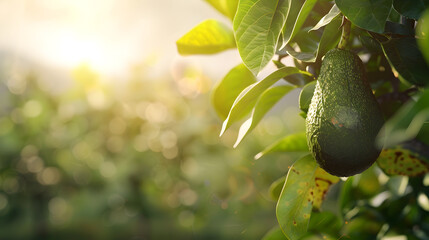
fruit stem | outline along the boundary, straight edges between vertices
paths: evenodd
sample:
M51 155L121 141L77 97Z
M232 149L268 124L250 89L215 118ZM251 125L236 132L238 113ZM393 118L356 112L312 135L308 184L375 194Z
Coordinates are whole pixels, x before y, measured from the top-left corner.
M343 18L343 22L342 26L343 26L341 39L338 45L338 48L341 49L345 49L348 43L350 35L351 26L351 22L344 17Z

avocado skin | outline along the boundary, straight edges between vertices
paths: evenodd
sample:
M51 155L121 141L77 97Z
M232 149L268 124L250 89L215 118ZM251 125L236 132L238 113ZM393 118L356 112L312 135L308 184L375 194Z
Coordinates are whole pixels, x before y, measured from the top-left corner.
M362 172L371 166L379 156L381 149L377 149L375 143L376 136L384 123L384 118L367 80L363 64L357 55L347 50L332 49L325 56L323 60L320 73L307 115L306 122L306 132L309 148L319 165L330 174L343 177L355 175Z

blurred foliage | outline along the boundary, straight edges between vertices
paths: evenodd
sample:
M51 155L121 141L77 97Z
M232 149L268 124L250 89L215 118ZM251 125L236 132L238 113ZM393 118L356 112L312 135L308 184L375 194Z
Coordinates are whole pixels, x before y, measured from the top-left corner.
M179 65L174 68L171 74L165 73L165 79L151 79L147 66L137 66L131 70L129 79L110 84L84 64L72 72L70 83L56 91L51 88L65 83L51 82L47 83L32 71L2 64L0 92L0 239L260 239L275 223L275 202L270 198L268 189L271 182L283 175L295 156L268 158L263 161L254 161L252 157L268 143L252 137L235 152L229 147L235 140L233 131L219 140L220 120L216 118L214 110L209 110L211 80L196 68ZM287 126L278 118L272 118L271 123L257 129L261 135L279 138L291 129L303 128L303 122L297 118L296 124Z

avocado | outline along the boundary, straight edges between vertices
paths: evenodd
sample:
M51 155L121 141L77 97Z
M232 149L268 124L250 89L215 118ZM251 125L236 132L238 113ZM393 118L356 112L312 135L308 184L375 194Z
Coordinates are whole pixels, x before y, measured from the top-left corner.
M363 64L357 55L347 50L339 49L332 49L325 55L307 115L306 122L306 135L309 148L319 165L330 174L343 177L350 176L360 173L370 167L376 160L382 150L377 148L374 141L384 122L384 118L367 80Z

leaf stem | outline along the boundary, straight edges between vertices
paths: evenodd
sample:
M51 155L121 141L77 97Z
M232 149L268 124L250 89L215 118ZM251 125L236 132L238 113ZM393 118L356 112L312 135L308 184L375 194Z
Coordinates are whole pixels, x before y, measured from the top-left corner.
M341 49L345 49L348 43L350 35L351 26L351 22L344 17L343 16L342 33L341 39L338 45L338 48Z

